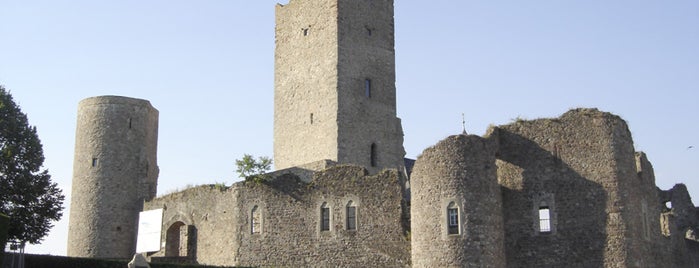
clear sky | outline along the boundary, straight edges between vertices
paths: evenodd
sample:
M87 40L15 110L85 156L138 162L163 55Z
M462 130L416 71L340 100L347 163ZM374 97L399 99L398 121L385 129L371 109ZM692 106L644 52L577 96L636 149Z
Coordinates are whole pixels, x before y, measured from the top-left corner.
M595 107L622 116L629 124L637 150L646 152L655 168L657 183L663 190L683 181L694 197L699 197L699 124L699 0L654 1L593 1L454 1L438 0L424 1L396 0L395 9L398 117L402 118L407 157L415 158L422 150L447 136L461 132L461 113L465 113L468 132L482 135L490 124L506 124L517 118L555 117L574 107ZM233 161L245 154L272 156L274 17L275 0L148 0L93 1L81 0L0 0L0 83L10 91L37 130L45 148L46 166L67 197L66 207L70 200L77 103L84 98L102 95L119 95L148 99L160 112L158 155L160 171L159 195L190 185L238 181ZM28 247L27 252L65 255L69 207L42 245Z

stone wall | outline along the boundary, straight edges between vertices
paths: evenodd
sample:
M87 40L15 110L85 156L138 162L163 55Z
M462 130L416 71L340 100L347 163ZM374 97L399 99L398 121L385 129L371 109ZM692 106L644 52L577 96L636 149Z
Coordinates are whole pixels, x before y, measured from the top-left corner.
M274 160L276 169L283 169L325 159L336 161L338 153L338 136L337 114L338 108L337 81L338 65L337 2L332 0L292 0L286 5L276 5L275 59L274 130Z
M351 163L367 167L372 174L387 168L403 170L405 152L403 146L403 134L401 122L396 116L395 57L394 42L394 8L392 0L337 0L339 13L338 24L338 83L337 87L338 101L338 122L339 128L338 143L338 163Z
M658 267L669 265L672 253L665 250L672 247L668 239L662 235L660 223L662 205L658 198L652 167L644 154L634 152L632 139L625 122L617 116L592 109L574 109L555 119L543 119L517 122L490 130L499 137L500 149L498 155L498 178L503 188L503 205L505 221L506 253L509 267L534 267L538 266L575 267ZM544 204L551 212L551 231L540 232L538 209ZM682 263L676 267L687 267Z
M497 183L495 162L496 140L489 140L474 136L459 135L449 137L432 147L425 150L415 163L411 180L411 249L413 267L505 267L503 224L500 187ZM448 211L451 207L457 215L457 220L451 219Z
M184 257L202 264L256 266L337 267L357 267L362 266L385 267L407 267L410 262L410 251L402 216L405 209L401 186L401 174L395 171L385 171L370 177L365 169L354 166L336 166L317 173L309 183L303 182L292 174L283 174L265 183L239 182L227 189L204 186L158 198L146 204L147 209L165 208L162 241L168 241L167 230L174 224L181 222L196 230L196 242L190 245L192 254ZM350 202L357 210L357 230L347 230L347 206ZM321 207L325 203L330 208L330 231L320 231ZM252 212L254 208L261 214L258 232L252 230ZM167 256L165 249L153 256Z
M135 250L135 238L137 233L138 215L143 207L143 201L153 198L156 192L158 175L157 154L158 112L148 101L116 96L100 96L86 99L80 102L78 112L72 193L67 252L68 256L106 258L131 258Z
M284 169L326 159L344 164L354 164L366 166L372 175L386 168L402 170L404 151L402 146L403 134L400 121L396 115L395 62L393 16L393 0L325 0L321 1L292 0L286 5L278 5L276 11L274 157L276 169Z

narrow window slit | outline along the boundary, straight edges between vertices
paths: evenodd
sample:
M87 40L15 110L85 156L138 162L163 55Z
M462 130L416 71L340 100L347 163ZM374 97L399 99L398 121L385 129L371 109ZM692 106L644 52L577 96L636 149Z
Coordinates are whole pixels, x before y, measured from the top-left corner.
M371 89L372 91L372 83L371 79L367 79L369 78L365 79L364 87L365 91L365 97L370 98L372 94Z
M377 151L376 144L374 143L372 143L370 149L370 163L371 167L376 167L377 165Z

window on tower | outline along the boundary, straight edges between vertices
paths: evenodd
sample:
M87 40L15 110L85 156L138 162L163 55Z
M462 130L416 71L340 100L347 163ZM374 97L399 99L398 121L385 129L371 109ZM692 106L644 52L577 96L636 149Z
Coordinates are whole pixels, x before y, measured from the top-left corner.
M369 78L365 79L364 85L365 97L369 98L371 97L372 83L371 79L367 79Z
M376 144L374 143L372 143L370 149L370 163L371 167L376 167L377 165L377 151Z
M447 218L448 234L459 234L459 210L455 203L453 202L452 202L448 205L447 210Z

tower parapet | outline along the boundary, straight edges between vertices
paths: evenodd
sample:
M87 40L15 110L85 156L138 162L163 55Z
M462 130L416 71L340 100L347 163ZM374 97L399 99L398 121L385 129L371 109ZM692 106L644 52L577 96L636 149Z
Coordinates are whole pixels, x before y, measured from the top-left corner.
M115 96L101 96L86 99L80 102L78 111L70 219L67 254L71 256L105 258L130 258L135 252L135 239L137 232L139 211L142 211L144 201L154 198L156 194L158 173L157 154L158 111L146 100Z

